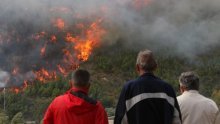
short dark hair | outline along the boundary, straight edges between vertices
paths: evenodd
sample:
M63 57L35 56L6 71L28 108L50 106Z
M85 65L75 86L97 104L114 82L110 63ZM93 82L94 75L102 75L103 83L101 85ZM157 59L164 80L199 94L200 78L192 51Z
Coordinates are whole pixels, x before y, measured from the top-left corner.
M74 81L74 85L79 87L83 87L87 86L90 82L90 73L86 70L81 69L77 69L76 71L72 73L72 80Z
M191 71L187 72L184 72L180 75L179 80L180 84L186 87L187 90L199 90L199 77L195 72Z

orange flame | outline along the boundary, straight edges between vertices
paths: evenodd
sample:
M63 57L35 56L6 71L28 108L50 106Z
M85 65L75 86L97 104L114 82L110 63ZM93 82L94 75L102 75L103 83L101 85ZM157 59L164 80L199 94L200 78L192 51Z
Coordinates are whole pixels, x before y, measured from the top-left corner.
M65 25L65 23L63 19L61 18L59 18L54 21L54 26L61 30L64 29Z
M54 42L54 44L57 40L56 36L54 35L53 34L50 38L51 42Z
M19 68L17 67L15 67L12 72L12 75L17 75L19 70Z
M84 37L75 37L70 35L72 34L68 33L67 32L66 41L69 42L73 42L75 43L75 47L74 45L73 50L77 52L77 58L82 61L87 61L92 52L95 46L96 48L98 44L100 44L101 39L104 34L105 34L105 30L100 27L99 24L102 21L100 20L97 21L91 24L88 28L89 29L84 29L85 31L84 35L86 36ZM80 24L81 26L78 27L84 28L87 27Z
M13 90L17 95L20 91L19 88L13 88Z
M57 66L59 70L62 74L66 74L67 73L66 70L62 67L60 66L62 65L57 65Z
M92 45L93 47L93 42L91 41L87 41L84 43L79 43L75 45L77 46L74 46L74 50L75 49L80 52L79 53L77 56L78 59L84 61L88 60L89 57L93 48Z
M23 90L25 90L28 86L28 81L25 80L23 86Z
M94 22L86 23L80 23L76 24L73 31L71 30L62 30L66 27L64 20L61 18L59 18L54 21L52 21L53 25L54 26L58 29L64 31L60 32L58 32L59 34L57 35L55 30L52 35L48 32L43 31L32 36L36 40L40 40L42 37L42 42L44 42L44 45L39 50L39 54L44 57L47 51L49 54L50 43L49 45L50 42L54 43L53 45L59 42L57 42L57 38L59 38L60 42L65 41L66 46L62 47L63 52L62 50L63 59L58 65L57 63L56 69L52 70L48 70L45 68L40 68L40 70L34 71L33 71L35 75L37 80L42 82L45 83L46 81L53 80L57 78L56 74L59 73L63 74L64 76L68 74L69 72L74 70L78 68L80 63L88 60L94 49L94 48L98 47L101 42L102 38L106 32L101 26L101 24L102 20L100 19ZM28 86L29 81L25 80L23 83L23 87L19 89L20 88L12 88L12 89L15 93L19 93L19 91L25 90ZM19 67L18 69L17 67L12 70L12 74L15 75L19 72ZM80 31L75 31L75 30L79 30ZM48 44L48 48L47 50L47 46Z
M41 48L40 52L41 56L45 55L47 44L46 44Z
M52 71L50 72L47 70L43 68L40 70L35 72L35 74L37 78L36 79L42 82L44 82L48 80L56 79L56 72Z
M34 72L37 80L44 82L51 79L55 79L56 77L56 71L58 70L61 74L65 75L69 73L70 71L74 70L79 67L80 62L83 62L88 60L90 55L92 54L93 49L97 47L100 44L102 36L105 34L105 30L101 27L100 23L103 21L100 19L89 24L90 23L85 23L83 22L76 24L74 30L68 30L68 33L65 29L64 31L65 25L66 27L64 19L60 18L56 18L58 19L52 20L53 27L54 26L59 29L59 30L63 30L62 33L59 32L59 38L62 42L61 36L64 34L65 36L63 37L66 42L67 46L63 48L63 60L58 64L57 65L57 69L55 70L49 71L44 68ZM48 38L50 39L46 41L49 41L53 43L57 43L57 36L56 34L52 34L52 35L43 31L35 35L34 39L38 40L41 38ZM47 46L49 42L46 42L42 48L40 48L40 54L41 56L45 56L47 48ZM51 10L52 11L65 11L69 10L67 8L57 9L56 8ZM78 32L74 31L78 29ZM81 18L79 19L84 19L80 16ZM79 18L77 15L76 18Z
M46 34L47 33L43 31L39 33L38 33L35 35L33 35L33 39L36 40L40 40L40 38L44 37Z
M75 42L77 39L75 37L71 36L71 33L67 33L66 37L65 38L66 41L69 42Z

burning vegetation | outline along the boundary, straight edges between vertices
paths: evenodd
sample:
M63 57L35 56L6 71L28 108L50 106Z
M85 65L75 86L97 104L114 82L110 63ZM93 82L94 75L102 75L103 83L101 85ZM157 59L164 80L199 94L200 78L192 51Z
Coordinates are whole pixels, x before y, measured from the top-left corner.
M26 88L32 81L37 80L43 83L47 81L56 79L57 75L61 75L66 76L70 72L74 70L79 67L80 63L88 60L94 49L99 46L103 37L106 32L102 25L102 19L98 17L90 20L84 19L80 16L79 19L78 15L71 18L75 21L70 22L61 17L57 18L52 17L48 19L50 23L47 28L42 27L37 31L31 30L31 32L24 32L17 29L12 29L5 35L0 33L0 42L2 46L6 46L2 49L3 57L0 58L6 59L0 65L2 72L8 73L8 80L1 81L5 86L2 87L12 87L12 91L16 93ZM71 14L66 11L70 9L62 7L55 9L49 12L63 12L69 14ZM21 26L30 26L26 22ZM10 65L5 66L8 61ZM22 84L19 82L23 82Z
M0 76L0 87L14 87L15 91L21 86L25 87L36 80L40 81L44 83L50 80L56 79L58 75L66 76L70 72L79 67L81 63L87 61L94 50L102 44L105 36L111 37L107 40L113 43L121 39L132 45L135 41L136 46L150 47L154 50L158 50L158 48L174 48L174 52L170 53L175 55L184 54L183 56L192 57L211 49L210 47L219 46L219 15L218 13L220 4L214 0L211 2L203 2L197 7L196 1L180 2L177 0L121 0L110 1L106 0L82 1L77 1L65 0L61 5L59 0L52 1L48 0L42 3L35 0L31 1L19 0L14 3L9 4L7 0L1 0L0 11L0 71L3 75ZM5 10L3 6L8 6Z

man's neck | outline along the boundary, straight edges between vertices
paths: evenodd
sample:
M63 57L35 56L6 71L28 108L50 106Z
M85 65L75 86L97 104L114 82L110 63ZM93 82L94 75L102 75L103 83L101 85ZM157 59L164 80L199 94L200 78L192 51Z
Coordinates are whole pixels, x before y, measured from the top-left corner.
M153 75L153 72L145 71L140 71L139 74L139 76L141 76L147 73L152 73Z
M88 88L80 87L76 87L74 86L70 89L76 92L80 91L85 93L88 94L89 89Z
M199 91L197 90L186 90L182 93L199 93Z

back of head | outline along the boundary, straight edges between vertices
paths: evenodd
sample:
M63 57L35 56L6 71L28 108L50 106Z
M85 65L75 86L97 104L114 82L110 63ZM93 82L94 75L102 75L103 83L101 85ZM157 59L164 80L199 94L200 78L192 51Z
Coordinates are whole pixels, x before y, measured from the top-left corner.
M137 65L143 70L146 72L152 72L157 68L157 64L154 58L152 51L145 49L147 50L140 51L138 54L136 64Z
M192 71L188 71L190 72L184 72L180 75L179 79L180 85L184 86L187 90L199 90L199 79L198 75L194 72Z
M77 87L87 87L90 83L90 74L87 70L79 69L77 70L76 71L72 73L72 79L74 84L73 85Z

